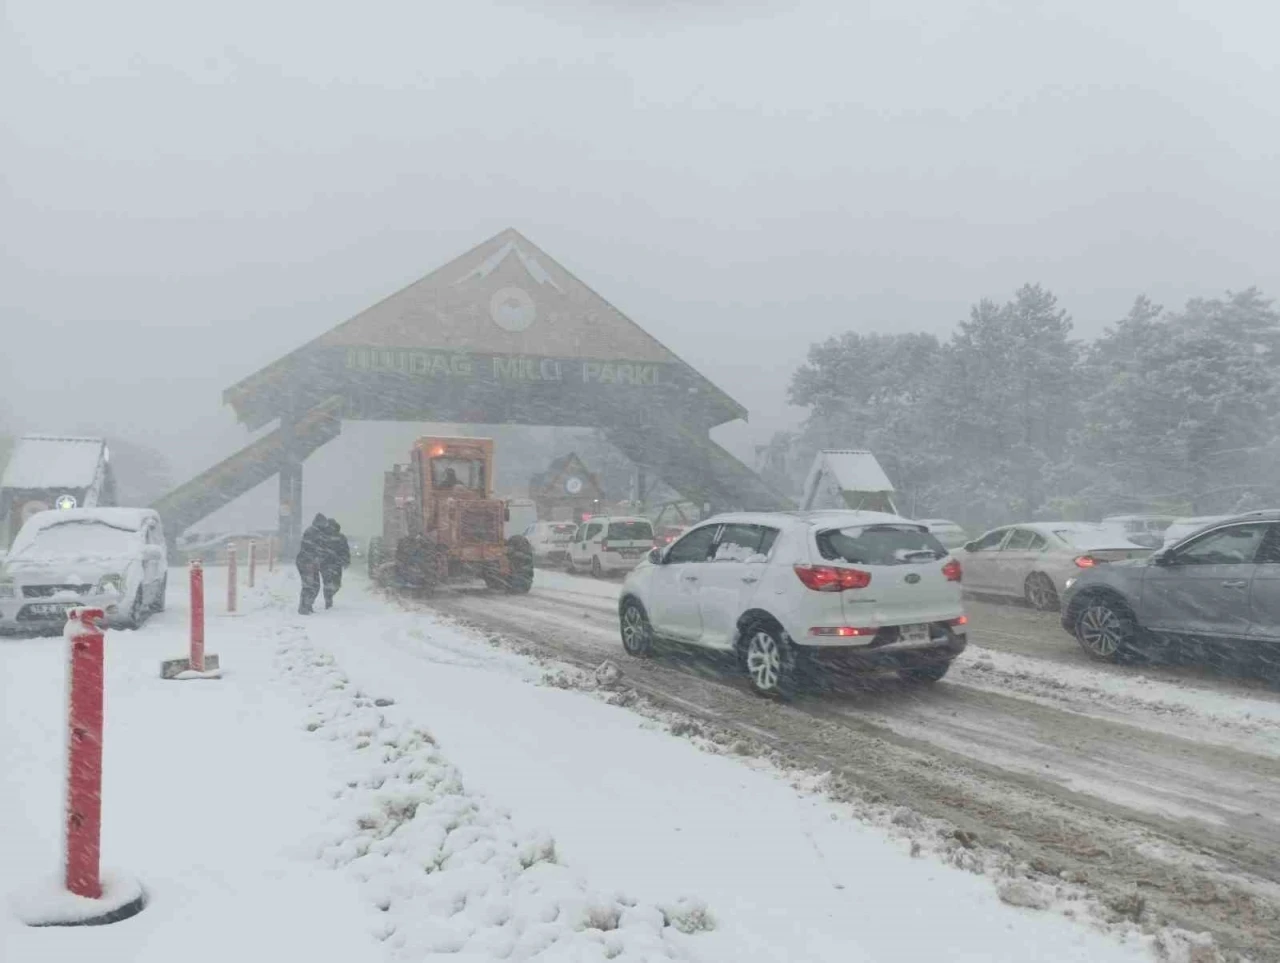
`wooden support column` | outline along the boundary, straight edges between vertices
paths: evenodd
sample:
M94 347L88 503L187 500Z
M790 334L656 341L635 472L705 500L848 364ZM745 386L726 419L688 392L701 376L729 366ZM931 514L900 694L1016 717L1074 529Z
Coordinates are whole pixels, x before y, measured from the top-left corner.
M287 413L280 418L285 449L283 453L279 475L279 503L278 532L282 559L292 558L296 552L301 538L302 488L302 460L297 451L294 419Z

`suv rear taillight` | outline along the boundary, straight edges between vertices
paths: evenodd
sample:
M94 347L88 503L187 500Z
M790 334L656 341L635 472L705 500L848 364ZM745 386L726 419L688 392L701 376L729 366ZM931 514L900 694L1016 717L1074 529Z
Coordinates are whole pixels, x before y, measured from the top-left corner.
M1095 567L1099 564L1098 560L1088 555L1085 555L1074 558L1074 563L1078 568L1085 569Z
M609 551L609 543L607 539L601 541L600 546L600 551L605 552Z
M794 565L794 571L805 586L813 591L840 592L851 589L863 589L871 583L871 573L862 570L829 566Z
M943 566L941 571L947 581L962 582L962 568L961 563L956 559L950 558Z

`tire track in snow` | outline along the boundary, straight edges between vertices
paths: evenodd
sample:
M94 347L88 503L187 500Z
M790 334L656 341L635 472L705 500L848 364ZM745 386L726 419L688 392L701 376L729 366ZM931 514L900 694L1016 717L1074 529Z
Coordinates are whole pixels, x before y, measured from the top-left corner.
M1206 820L1159 813L1181 794L1214 808L1212 776L1179 788L1177 756L1188 753L1213 769L1214 748L1124 725L945 683L936 688L952 701L950 709L920 711L938 698L931 692L897 700L875 715L859 706L816 697L787 707L769 704L748 693L722 659L698 653L683 661L624 662L628 680L656 702L749 734L805 766L838 772L859 788L949 820L980 838L1014 840L1048 865L1110 887L1140 891L1147 903L1186 926L1213 930L1223 943L1280 958L1280 847L1273 818L1254 825L1237 819L1251 801L1236 799ZM619 655L616 628L599 602L584 606L539 594L517 600L455 593L432 600L430 607L541 648L546 655L586 667ZM1173 782L1145 789L1147 809L1099 796L1096 781L1129 765L1126 758L1099 768L1089 747L1116 739L1119 732L1135 759L1148 758L1147 773ZM1041 743L1033 731L1010 749L979 737L1005 734L1012 723L1043 732L1077 733L1078 745L1058 750L1076 766L1077 784L1068 784L1061 769L1045 778ZM972 730L970 739L938 740L938 727L963 717ZM1275 760L1256 756L1267 799L1274 790ZM1011 754L1020 764L1008 768L995 750ZM856 700L895 698L858 692ZM1141 765L1125 777L1141 779Z

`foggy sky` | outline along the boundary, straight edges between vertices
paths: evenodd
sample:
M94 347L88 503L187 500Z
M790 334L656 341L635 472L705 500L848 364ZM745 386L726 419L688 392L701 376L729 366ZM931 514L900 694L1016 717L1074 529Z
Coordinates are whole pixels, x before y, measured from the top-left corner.
M0 412L19 430L57 430L87 421L166 449L180 479L228 454L248 439L219 398L225 387L509 225L521 231L751 410L751 422L717 434L741 455L796 417L784 407L786 381L813 341L847 329L949 331L975 301L1036 280L1055 291L1086 337L1122 315L1138 292L1168 305L1253 285L1280 296L1280 79L1275 42L1280 12L1265 2L804 2L461 2L164 4L158 0L58 4L5 0L0 38L0 329ZM308 479L308 510L342 490L341 459L322 450Z

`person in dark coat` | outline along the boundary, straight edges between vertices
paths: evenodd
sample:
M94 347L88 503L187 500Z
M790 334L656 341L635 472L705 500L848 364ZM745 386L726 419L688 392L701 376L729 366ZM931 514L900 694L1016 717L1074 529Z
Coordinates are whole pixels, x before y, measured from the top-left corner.
M350 563L350 548L346 536L342 533L340 525L336 520L331 518L327 520L325 535L325 550L320 565L326 609L331 608L334 596L341 586L342 572Z
M321 587L321 568L328 555L329 547L328 519L319 512L302 535L296 562L302 585L300 595L299 614L313 614L313 605Z

